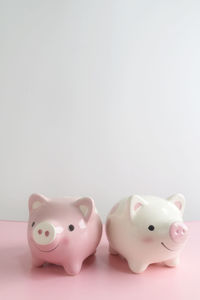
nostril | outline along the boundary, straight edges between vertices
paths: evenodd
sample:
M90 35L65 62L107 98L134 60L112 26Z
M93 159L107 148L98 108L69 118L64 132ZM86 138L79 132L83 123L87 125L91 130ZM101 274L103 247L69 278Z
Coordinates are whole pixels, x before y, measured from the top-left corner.
M49 231L45 231L45 236L48 237L49 235Z
M42 230L40 228L38 231L38 234L42 235L40 234L42 234Z

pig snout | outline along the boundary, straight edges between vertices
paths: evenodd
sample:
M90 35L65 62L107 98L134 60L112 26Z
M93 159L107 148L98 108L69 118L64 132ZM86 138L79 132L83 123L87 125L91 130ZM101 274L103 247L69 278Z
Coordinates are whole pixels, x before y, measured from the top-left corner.
M169 232L171 238L174 242L179 243L184 242L187 238L188 234L188 230L187 226L183 223L179 222L176 222L172 223L170 227Z
M48 222L41 222L34 228L33 233L33 239L37 244L42 245L48 245L54 242L56 238L56 227L52 224Z

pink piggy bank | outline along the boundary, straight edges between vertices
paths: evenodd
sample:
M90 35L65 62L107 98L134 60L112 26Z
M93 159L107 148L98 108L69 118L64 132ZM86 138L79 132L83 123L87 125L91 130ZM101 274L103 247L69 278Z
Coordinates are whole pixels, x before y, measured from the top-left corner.
M163 263L168 266L174 267L178 264L180 253L184 246L188 236L188 229L183 220L183 213L185 205L185 197L181 194L176 194L166 199L153 196L146 196L134 195L127 198L123 199L114 206L107 218L106 229L111 254L119 254L127 260L130 269L135 273L141 273L147 268L149 264L156 263Z
M89 197L75 198L49 199L42 195L34 194L29 197L29 208L28 237L28 241L32 256L32 265L38 267L47 262L63 266L67 274L72 275L78 274L80 272L83 261L89 256L95 253L97 247L100 241L102 233L102 224L100 218L97 213L93 200Z

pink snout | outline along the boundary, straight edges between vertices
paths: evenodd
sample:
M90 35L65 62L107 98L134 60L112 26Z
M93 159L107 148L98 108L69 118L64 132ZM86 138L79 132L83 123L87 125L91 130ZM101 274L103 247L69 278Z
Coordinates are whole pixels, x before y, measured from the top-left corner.
M184 242L187 238L188 234L188 230L187 226L183 223L179 222L175 222L171 224L169 232L171 238L174 242L179 243Z
M57 229L52 223L48 222L41 222L34 228L33 233L33 239L37 244L42 245L48 245L52 243L56 240L57 235L56 230Z

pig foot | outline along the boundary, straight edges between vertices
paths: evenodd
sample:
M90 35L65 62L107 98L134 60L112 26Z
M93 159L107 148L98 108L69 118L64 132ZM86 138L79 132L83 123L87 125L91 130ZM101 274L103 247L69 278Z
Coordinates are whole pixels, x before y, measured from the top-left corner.
M164 262L165 265L169 267L176 267L179 263L180 260L179 257L177 257L172 259L171 259Z
M128 262L129 268L130 268L132 272L137 273L141 273L145 271L148 266L147 264L129 261Z
M109 253L113 255L117 255L118 254L109 244Z
M78 274L80 272L82 265L82 261L81 263L77 263L76 261L76 263L69 265L71 264L64 265L64 268L66 272L68 275L73 275L71 276Z
M42 260L35 257L32 257L32 267L41 267L45 262Z
M96 249L94 253L93 251L90 255L87 255L89 256L85 258L87 259L87 258L95 256L96 252Z

